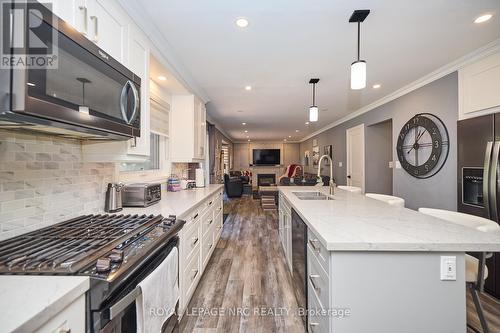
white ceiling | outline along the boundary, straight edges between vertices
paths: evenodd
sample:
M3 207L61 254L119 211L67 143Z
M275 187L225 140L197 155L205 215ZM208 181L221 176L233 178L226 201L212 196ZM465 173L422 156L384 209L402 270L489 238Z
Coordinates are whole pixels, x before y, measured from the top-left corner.
M252 140L282 140L291 134L293 140L298 140L338 119L375 101L421 77L500 37L500 0L298 0L211 0L136 0L168 41L198 85L202 87L210 99L209 113L233 139L244 140L248 134ZM354 9L371 9L371 13L362 25L362 44L361 57L367 61L368 88L361 91L350 91L349 86L349 66L355 59L356 25L347 22ZM317 88L317 103L320 109L320 122L306 127L307 110L311 102L311 90L308 82L311 77L321 78ZM497 13L491 21L479 25L473 23L474 18L486 12ZM248 18L250 25L245 29L236 28L234 22L237 17ZM370 87L377 82L383 85L376 91ZM243 90L246 85L254 87L250 92Z

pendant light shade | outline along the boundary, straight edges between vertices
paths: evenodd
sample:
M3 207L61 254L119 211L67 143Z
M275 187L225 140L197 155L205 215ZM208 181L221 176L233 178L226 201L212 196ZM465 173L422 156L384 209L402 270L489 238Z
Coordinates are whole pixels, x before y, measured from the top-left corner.
M357 61L352 63L351 66L351 89L356 90L362 89L366 87L366 62L361 60L362 61Z
M357 40L357 60L351 64L351 89L356 90L364 89L366 86L366 63L364 60L360 60L360 25L366 18L370 12L370 10L355 10L351 16L349 20L350 23L357 23L358 27Z
M319 118L319 111L317 106L311 106L309 109L309 121L312 122L317 122Z
M310 79L309 83L312 84L312 104L309 109L309 122L317 122L319 118L319 110L315 102L315 87L319 80L318 78L314 78Z

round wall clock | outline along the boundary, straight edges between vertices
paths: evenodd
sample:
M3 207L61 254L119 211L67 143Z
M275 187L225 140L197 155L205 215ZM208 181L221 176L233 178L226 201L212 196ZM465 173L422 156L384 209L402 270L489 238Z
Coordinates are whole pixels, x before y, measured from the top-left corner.
M416 115L407 122L402 128L398 137L397 146L397 150L398 158L403 168L411 175L417 178L423 179L431 177L438 173L445 163L448 156L449 148L449 138L447 129L443 122L437 117L428 113L422 113Z

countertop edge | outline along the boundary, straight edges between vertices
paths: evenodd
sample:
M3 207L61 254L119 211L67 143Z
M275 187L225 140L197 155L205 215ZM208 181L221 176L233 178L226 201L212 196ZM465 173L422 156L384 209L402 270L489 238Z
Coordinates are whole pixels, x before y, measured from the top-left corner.
M369 242L361 243L352 242L352 243L345 242L345 243L340 242L332 243L327 241L315 227L292 202L286 192L283 191L278 187L279 192L285 197L288 203L302 219L315 235L328 252L334 252L500 252L500 244L495 245L491 244L454 243L448 244L426 244L406 242L402 243L380 243L374 244Z
M223 188L223 184L211 184L209 185L214 186L214 189L209 192L206 196L195 203L184 212L178 215L177 217L181 219L183 219L186 217L186 213L191 210L197 207L205 201L208 197L212 195L216 192Z
M75 286L68 292L36 314L31 317L26 319L26 321L19 326L13 329L12 333L32 332L39 328L52 318L63 310L79 297L86 293L90 288L90 279L87 277L78 276L84 279Z

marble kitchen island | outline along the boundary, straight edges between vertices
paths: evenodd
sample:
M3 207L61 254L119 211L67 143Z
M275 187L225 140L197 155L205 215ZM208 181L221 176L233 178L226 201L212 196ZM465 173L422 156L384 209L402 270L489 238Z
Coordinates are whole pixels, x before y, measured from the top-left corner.
M319 191L327 194L329 189L321 187L292 187L280 187L280 234L288 264L292 270L291 241L292 225L299 218L307 227L307 303L310 311L319 310L310 313L308 322L309 330L315 332L338 332L342 333L375 332L393 333L450 332L466 333L465 252L500 252L500 235L487 234L428 216L406 208L400 208L357 194L337 189L332 200L300 200L294 192ZM441 280L441 256L455 257L456 261L456 280ZM292 222L292 215L296 216Z

